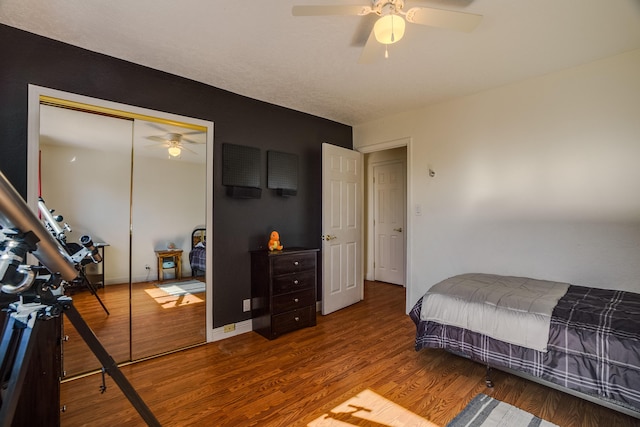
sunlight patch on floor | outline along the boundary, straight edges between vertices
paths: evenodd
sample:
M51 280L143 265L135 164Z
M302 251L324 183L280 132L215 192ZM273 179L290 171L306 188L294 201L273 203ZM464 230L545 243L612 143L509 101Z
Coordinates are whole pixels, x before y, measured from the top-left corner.
M162 308L167 309L191 304L204 302L204 299L198 297L192 294L188 294L180 296L176 296L170 295L156 287L151 288L145 289L145 292L159 304Z
M332 409L329 413L325 414L308 424L308 427L342 427L355 426L378 427L438 427L438 425L431 422L368 389L367 389Z

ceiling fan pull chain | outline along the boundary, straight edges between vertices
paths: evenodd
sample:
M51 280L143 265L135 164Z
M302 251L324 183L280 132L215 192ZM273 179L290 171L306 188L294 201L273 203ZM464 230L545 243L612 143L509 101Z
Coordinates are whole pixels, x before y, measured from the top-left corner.
M394 27L394 18L392 14L391 25L391 43L393 43L395 42Z

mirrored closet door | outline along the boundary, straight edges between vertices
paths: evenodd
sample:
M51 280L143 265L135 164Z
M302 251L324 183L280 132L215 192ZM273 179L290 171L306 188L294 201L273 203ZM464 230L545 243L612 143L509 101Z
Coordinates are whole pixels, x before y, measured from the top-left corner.
M66 293L72 297L77 308L114 360L122 362L130 359L129 312L129 264L130 254L129 241L131 170L131 142L133 121L125 118L93 114L52 105L43 104L40 108L40 195L47 208L63 218L60 224L67 224L66 241L71 248L77 245L81 236L90 235L95 244L102 244L103 261L98 265L86 265L86 272L92 286L67 287ZM68 337L63 343L63 369L68 376L100 368L100 364L65 317L64 334Z
M133 360L205 342L205 276L192 269L192 262L198 248L205 247L206 193L206 132L169 124L135 120L134 125L133 160L131 266L131 318L132 356Z
M83 235L90 235L104 257L102 263L86 265L85 269L89 284L84 286L68 286L66 291L73 299L79 311L113 358L120 363L149 357L206 342L209 327L206 295L211 293L210 261L206 255L206 236L211 213L211 199L206 193L213 178L206 168L211 159L212 128L186 122L109 110L46 98L39 103L39 156L38 191L48 208L64 218L61 222L69 224L66 240L72 246ZM68 377L100 369L99 363L66 318L63 333L69 337L63 344L63 369Z

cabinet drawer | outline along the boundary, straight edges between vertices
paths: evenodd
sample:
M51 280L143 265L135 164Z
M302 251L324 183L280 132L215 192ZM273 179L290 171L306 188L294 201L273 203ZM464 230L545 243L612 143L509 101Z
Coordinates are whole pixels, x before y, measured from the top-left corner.
M315 293L313 289L309 289L305 290L281 295L273 297L273 313L276 314L292 310L311 305L315 305Z
M316 271L313 270L273 277L273 294L279 294L315 287L316 283Z
M302 328L315 325L316 321L315 316L315 306L309 306L303 308L272 316L272 334L274 337L282 334Z
M275 257L272 261L273 274L276 275L303 271L306 270L315 270L316 260L316 253L302 253Z

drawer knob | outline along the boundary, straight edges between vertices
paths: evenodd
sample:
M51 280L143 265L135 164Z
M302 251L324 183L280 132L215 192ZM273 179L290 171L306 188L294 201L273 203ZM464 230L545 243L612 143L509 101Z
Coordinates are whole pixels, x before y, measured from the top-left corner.
M294 263L295 266L298 266L299 264L298 260L297 262L296 260Z
M296 285L300 283L299 282L297 279L292 282Z
M297 302L295 303L299 302L299 299L298 298L294 298L294 302Z
M294 319L297 323L300 319L299 317L295 317Z

